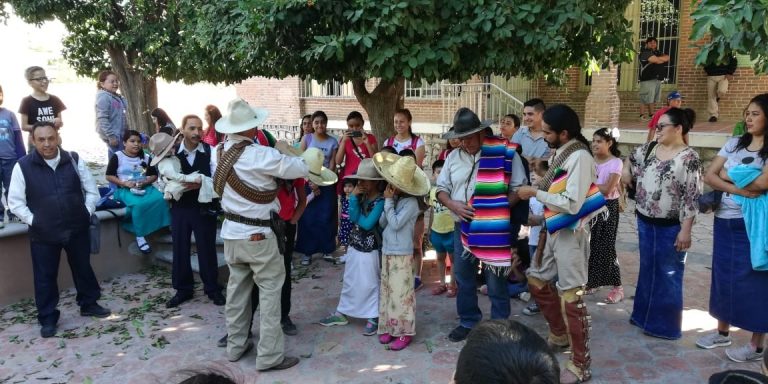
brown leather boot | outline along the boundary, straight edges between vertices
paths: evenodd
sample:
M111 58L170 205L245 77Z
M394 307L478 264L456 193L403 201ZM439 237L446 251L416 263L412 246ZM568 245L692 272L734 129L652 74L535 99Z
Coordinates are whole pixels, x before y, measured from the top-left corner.
M555 347L564 348L568 346L567 329L561 309L560 300L557 291L552 284L532 277L528 277L529 290L532 296L540 308L543 315L547 321L550 328L550 333L547 340L551 347Z
M564 383L570 382L580 383L585 382L591 379L591 372L590 368L591 360L589 349L589 333L591 329L591 318L588 314L586 305L582 300L584 289L580 287L567 290L562 293L561 300L562 311L565 317L572 353L570 361L566 364L565 369L574 375L577 380L573 380L561 381Z

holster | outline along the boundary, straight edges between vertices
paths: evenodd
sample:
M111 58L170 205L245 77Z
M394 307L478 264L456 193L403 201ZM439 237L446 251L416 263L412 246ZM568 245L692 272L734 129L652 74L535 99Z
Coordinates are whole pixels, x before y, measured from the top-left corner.
M282 219L277 212L272 211L270 214L270 227L274 233L276 238L279 251L281 255L285 255L286 242L285 227L285 223Z

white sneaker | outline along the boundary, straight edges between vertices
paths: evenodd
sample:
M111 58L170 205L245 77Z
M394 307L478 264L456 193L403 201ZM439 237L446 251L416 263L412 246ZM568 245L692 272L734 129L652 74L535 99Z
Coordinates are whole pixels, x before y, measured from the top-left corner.
M518 298L524 302L529 302L531 298L531 294L528 292L523 292L519 294Z
M763 352L757 352L756 347L751 344L752 343L748 343L740 347L732 348L728 348L725 352L728 358L736 362L745 362L759 360L763 358Z
M712 349L718 347L724 347L733 344L729 336L724 336L719 334L719 332L715 331L704 336L700 338L696 341L696 345L701 348L706 349Z

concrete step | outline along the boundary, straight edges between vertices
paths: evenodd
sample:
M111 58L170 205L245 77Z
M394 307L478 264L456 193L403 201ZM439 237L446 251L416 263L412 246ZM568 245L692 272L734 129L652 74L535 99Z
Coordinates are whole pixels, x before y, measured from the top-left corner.
M165 233L160 233L152 236L151 244L172 244L173 242L172 237L170 232ZM221 228L217 229L216 242L217 247L219 246L223 246L223 240L220 235L220 229ZM196 243L195 238L193 233L191 239L191 243L194 244Z
M152 254L156 260L165 263L172 264L173 260L173 253L172 249L168 248L169 249L159 249L153 250ZM192 270L197 273L199 273L199 265L198 258L197 254L193 252L191 256L191 260ZM223 251L217 251L217 262L219 268L224 267L227 265L225 260Z

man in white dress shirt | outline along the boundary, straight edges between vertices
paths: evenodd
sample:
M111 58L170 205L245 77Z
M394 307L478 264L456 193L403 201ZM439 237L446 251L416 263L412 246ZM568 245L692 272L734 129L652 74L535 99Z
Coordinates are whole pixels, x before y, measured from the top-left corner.
M276 197L277 187L276 178L287 179L308 177L309 169L302 158L285 156L273 148L254 144L252 138L256 136L257 127L261 125L268 116L268 110L250 107L242 98L229 102L228 114L216 123L216 131L228 134L218 164L214 181L214 188L221 197L221 203L225 218L220 234L224 241L225 257L230 270L225 311L228 332L227 353L230 361L237 361L254 346L247 338L252 311L251 304L251 293L254 282L259 288L260 328L256 362L257 369L262 371L287 369L297 364L298 358L284 355L284 338L281 326L281 290L286 272L274 229L276 220L271 220L281 208Z
M90 217L99 198L97 187L83 160L74 153L59 148L60 139L52 121L35 122L30 136L35 149L20 159L13 169L8 198L10 210L24 223L28 225L34 278L35 298L42 338L54 337L60 313L58 309L59 293L57 281L61 250L65 250L77 292L76 300L82 316L103 318L110 315L110 311L96 303L100 296L100 288L90 263Z

